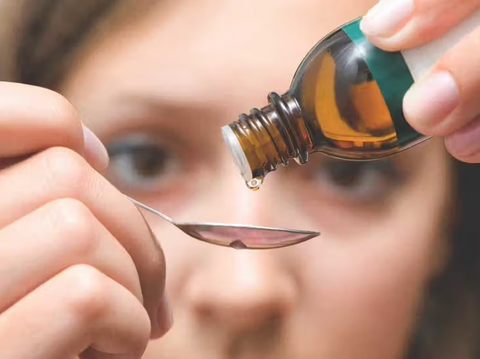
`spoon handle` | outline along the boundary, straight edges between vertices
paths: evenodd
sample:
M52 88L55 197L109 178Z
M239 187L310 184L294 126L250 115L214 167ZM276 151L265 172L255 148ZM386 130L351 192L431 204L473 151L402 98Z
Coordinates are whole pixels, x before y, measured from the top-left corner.
M162 213L142 203L128 196L125 196L128 198L136 205L150 212L159 216L165 220L173 224L175 224L173 220L169 217Z

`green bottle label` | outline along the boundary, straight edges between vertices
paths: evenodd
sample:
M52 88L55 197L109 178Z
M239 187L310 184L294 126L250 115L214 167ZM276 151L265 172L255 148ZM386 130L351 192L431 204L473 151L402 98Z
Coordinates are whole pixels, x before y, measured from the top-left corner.
M359 26L361 17L341 27L341 29L352 41L357 47L378 85L387 105L396 130L398 139L400 143L405 143L418 138L419 134L409 125L404 116L403 111L403 99L406 93L414 82L412 75L401 53L399 52L386 52L376 47L367 40Z

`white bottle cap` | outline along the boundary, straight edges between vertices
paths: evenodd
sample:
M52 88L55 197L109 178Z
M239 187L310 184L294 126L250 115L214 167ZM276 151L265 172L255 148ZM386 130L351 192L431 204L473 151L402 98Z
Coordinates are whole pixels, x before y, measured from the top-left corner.
M228 125L221 128L222 135L227 145L242 176L246 182L252 181L253 177L250 166L244 152L242 147L237 137L230 127Z

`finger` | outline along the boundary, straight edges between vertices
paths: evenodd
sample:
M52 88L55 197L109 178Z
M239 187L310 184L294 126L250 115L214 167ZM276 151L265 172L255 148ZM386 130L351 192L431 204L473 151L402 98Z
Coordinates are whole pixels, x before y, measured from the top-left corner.
M97 170L101 171L107 168L109 164L109 156L107 150L103 144L97 136L88 128L84 124L83 128L84 146L84 156L88 163Z
M31 153L53 146L60 146L69 148L83 155L83 136L81 123L76 112L67 100L55 92L38 87L14 83L0 82L0 158L13 157Z
M480 150L480 139L477 128L478 122L472 122L480 116L480 103L477 96L480 91L480 27L467 36L444 56L427 76L415 83L404 98L404 111L406 119L418 132L431 136L451 136L447 141L450 153L458 159L470 161ZM470 127L465 126L471 123Z
M142 290L145 306L152 320L153 335L157 336L163 334L157 322L157 313L161 304L165 280L165 259L159 244L155 239L139 210L122 194L105 179L90 167L83 158L73 151L63 148L50 148L26 160L0 172L0 191L2 198L0 205L0 228L57 199L64 198L70 198L75 199L85 204L93 214L120 243L127 250L136 266Z
M87 264L99 270L127 288L138 298L139 302L143 301L135 265L127 252L100 223L83 203L69 199L61 199L49 203L8 226L0 231L0 304L0 313L33 290L48 279L53 277L67 268L77 264Z
M446 137L445 142L448 152L461 161L469 163L480 163L480 115L478 118L463 128Z
M104 169L108 164L108 156L104 147L96 137L87 129L82 126L78 114L69 102L59 94L52 91L38 87L14 83L0 82L0 158L19 157L37 152L50 147L66 147L86 156L87 161L98 170Z
M395 51L420 46L440 37L464 20L480 7L480 0L382 0L365 15L361 22L361 28L367 38L375 45L386 50Z
M130 358L140 358L146 347L150 332L148 315L135 297L122 286L92 267L79 265L67 269L29 294L8 310L0 315L0 357L12 359L62 359L74 356L91 347L97 351Z

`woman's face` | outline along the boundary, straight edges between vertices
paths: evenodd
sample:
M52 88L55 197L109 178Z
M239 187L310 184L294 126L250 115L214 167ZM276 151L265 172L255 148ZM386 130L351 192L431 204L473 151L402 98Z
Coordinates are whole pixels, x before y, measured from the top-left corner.
M449 164L441 143L433 141L387 161L359 165L334 161L318 154L305 166L292 165L270 175L261 190L255 193L248 190L234 165L221 137L220 127L236 119L240 113L265 104L268 91L287 91L296 67L311 47L333 28L366 12L373 2L369 0L296 0L190 1L161 2L138 22L115 31L82 59L62 88L63 92L81 112L85 122L104 142L111 152L111 165L106 175L121 190L179 220L240 223L317 230L323 235L297 246L267 251L239 251L198 242L161 220L147 216L166 253L168 292L172 302L175 321L173 329L161 340L151 342L145 358L186 358L215 359L240 358L351 359L399 358L406 346L426 284L441 264L442 237L445 227L443 214L448 202L450 184Z

